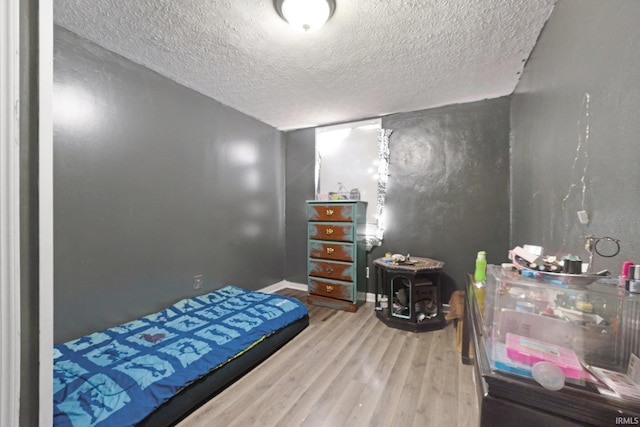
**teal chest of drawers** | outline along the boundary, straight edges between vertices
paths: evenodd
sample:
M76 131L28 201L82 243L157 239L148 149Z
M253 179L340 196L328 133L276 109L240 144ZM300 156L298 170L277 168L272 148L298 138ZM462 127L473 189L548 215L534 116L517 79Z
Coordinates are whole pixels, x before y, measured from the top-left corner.
M360 305L364 303L366 296L366 274L367 268L365 235L367 202L365 201L307 201L308 238L308 303L348 311L355 312Z

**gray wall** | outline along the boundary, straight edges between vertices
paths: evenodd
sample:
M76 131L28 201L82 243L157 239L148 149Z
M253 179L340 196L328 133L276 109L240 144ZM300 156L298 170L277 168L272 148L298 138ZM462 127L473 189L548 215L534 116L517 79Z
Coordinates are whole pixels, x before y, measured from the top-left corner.
M582 235L613 236L622 240L621 254L614 258L595 258L595 269L608 268L616 277L624 260L640 261L640 230L637 213L640 208L640 119L640 2L633 0L619 0L610 2L561 0L557 4L525 68L512 100L512 144L513 226L512 244L533 243L544 246L547 253L573 253L587 259ZM583 225L578 222L577 210L587 210L591 219L590 225Z
M56 27L54 61L54 152L55 312L54 340L59 342L110 326L156 310L181 298L213 290L229 283L254 290L278 282L284 278L284 141L279 131L82 39L63 29ZM192 277L198 274L204 275L204 286L198 291L193 290Z
M300 283L307 283L307 250L306 241L307 229L305 201L315 199L315 129L302 129L285 133L286 146L285 150L286 154L286 247L285 278L290 281Z
M383 127L394 130L390 138L390 174L385 212L387 224L382 247L374 248L370 255L370 261L389 252L425 256L445 261L444 293L443 298L446 303L453 290L463 288L466 282L466 273L473 272L477 250L487 250L489 262L503 262L507 254L509 238L509 98L497 99L383 117ZM288 280L306 283L306 230L304 226L304 201L313 197L313 184L314 140L312 130L303 137L299 134L286 133L287 174L291 165L309 173L287 188L287 227L287 259L291 261L286 271ZM369 282L369 290L373 290L373 283ZM290 227L296 231L289 234Z
M450 106L411 113L398 114L383 118L383 127L393 130L390 140L390 175L385 213L387 224L382 247L373 250L372 257L376 258L389 252L431 257L445 262L444 293L443 298L446 303L453 290L463 288L466 283L466 273L473 273L477 251L486 249L489 262L501 262L508 249L509 225L509 193L508 189L509 169L509 98L491 100Z

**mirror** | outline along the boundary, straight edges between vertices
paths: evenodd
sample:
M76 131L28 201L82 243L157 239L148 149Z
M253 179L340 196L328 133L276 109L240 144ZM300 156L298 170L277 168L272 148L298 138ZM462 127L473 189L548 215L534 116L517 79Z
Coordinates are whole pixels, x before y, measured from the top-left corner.
M367 249L381 245L383 236L384 226L383 210L387 187L389 160L389 137L392 131L381 127L381 118L316 128L316 200L362 200L368 202L366 223Z

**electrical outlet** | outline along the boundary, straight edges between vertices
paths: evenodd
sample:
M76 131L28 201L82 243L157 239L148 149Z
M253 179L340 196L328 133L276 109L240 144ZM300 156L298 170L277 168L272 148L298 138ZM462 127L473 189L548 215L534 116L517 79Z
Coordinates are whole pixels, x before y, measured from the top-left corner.
M193 289L195 289L196 290L201 288L203 283L203 276L201 275L195 275L193 278Z

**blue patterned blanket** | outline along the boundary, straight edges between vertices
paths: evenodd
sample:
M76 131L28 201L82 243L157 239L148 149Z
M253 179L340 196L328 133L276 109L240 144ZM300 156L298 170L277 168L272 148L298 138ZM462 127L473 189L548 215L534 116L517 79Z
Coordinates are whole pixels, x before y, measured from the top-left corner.
M278 295L247 291L233 286L228 286L209 294L181 301L164 310L134 321L54 346L54 426L133 426L187 385L244 352L274 332L303 317L309 312L298 300Z

